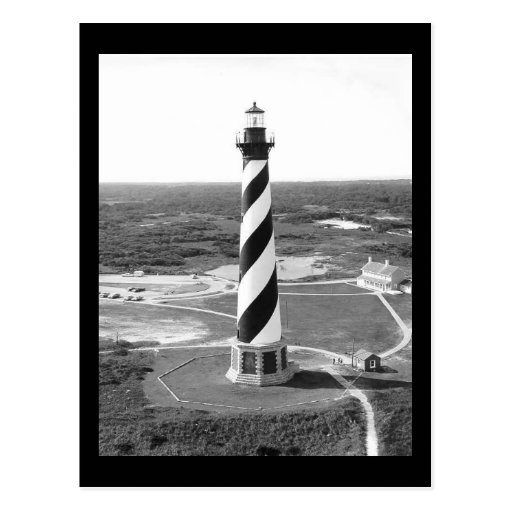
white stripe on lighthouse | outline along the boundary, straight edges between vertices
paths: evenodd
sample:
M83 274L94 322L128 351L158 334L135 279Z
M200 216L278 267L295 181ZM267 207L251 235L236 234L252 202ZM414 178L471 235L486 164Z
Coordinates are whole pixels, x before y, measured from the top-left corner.
M242 179L242 192L246 188L249 183L258 175L265 166L268 160L250 160L247 164L243 170Z

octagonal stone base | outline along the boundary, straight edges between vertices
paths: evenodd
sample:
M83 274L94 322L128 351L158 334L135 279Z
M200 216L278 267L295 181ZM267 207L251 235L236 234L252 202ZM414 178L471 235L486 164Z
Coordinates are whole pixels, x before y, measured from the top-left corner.
M292 378L299 368L293 361L289 361L287 347L284 342L280 341L275 343L267 345L252 345L247 343L233 342L231 349L231 364L226 376L231 382L241 384L257 386L267 386L283 384Z

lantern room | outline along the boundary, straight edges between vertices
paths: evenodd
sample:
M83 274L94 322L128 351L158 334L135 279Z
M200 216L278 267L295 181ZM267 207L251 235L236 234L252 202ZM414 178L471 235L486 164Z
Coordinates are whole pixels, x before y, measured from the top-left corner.
M256 106L256 102L253 102L253 106L249 109L245 111L246 117L246 128L264 128L264 110L263 110Z

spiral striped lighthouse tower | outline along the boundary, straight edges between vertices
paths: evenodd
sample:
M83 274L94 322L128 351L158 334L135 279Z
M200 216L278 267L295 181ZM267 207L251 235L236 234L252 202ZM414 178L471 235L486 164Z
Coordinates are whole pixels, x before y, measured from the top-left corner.
M288 361L286 345L282 338L279 298L277 282L275 248L272 215L268 160L270 150L274 147L274 137L267 138L264 122L264 111L254 104L246 111L247 123L243 133L237 135L236 145L241 151L243 158L242 189L242 207L240 241L239 277L237 323L237 340L233 344L231 350L231 364L226 376L234 383L262 386L281 384L290 379L297 369L296 365Z

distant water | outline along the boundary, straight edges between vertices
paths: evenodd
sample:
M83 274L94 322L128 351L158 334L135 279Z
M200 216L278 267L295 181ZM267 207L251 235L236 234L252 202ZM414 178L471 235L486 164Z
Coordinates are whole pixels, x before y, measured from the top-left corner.
M319 263L317 257L306 257L285 256L276 258L277 273L278 279L285 280L289 280L296 279L312 275L321 275L326 273L328 269L321 263ZM238 281L239 275L239 265L225 265L206 272L210 274L232 280Z
M345 229L343 230L357 229L360 227L369 227L369 225L362 224L354 222L355 221L336 219L338 218L329 219L321 220L317 221L317 224L329 225L336 229Z

